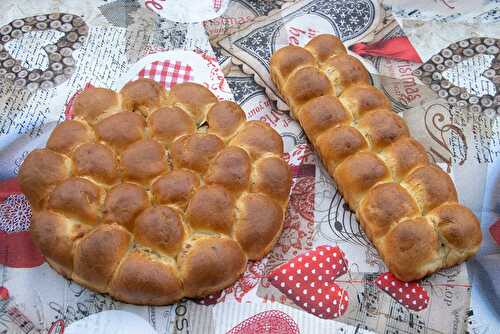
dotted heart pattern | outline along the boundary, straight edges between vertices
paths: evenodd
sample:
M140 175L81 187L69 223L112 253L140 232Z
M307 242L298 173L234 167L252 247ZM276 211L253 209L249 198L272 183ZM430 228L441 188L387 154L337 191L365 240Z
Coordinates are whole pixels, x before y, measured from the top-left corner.
M25 196L21 192L19 184L16 178L0 180L0 233L3 232L10 233L21 232L29 230L29 228L31 217L31 208Z
M336 278L344 275L347 271L348 263L342 250L336 246L331 246L323 245L298 256L274 269L269 276L271 284L283 293L299 307L318 317L326 319L331 319L336 318L344 314L347 310L349 301L348 292L334 283Z
M424 310L428 306L429 300L429 296L427 292L419 283L413 282L404 282L397 279L394 275L388 272L379 275L376 280L377 285L399 303L411 310L416 311Z
M230 330L225 334L258 334L262 333L271 334L299 334L300 332L299 328L295 321L290 316L283 312L278 310L270 310L255 315L245 320Z

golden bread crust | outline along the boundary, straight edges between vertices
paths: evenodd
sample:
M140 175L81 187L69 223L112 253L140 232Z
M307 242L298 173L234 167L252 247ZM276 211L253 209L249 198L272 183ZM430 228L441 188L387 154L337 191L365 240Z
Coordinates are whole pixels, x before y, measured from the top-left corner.
M281 136L268 125L266 123L259 121L247 121L236 135L230 142L230 146L239 146L247 151L252 159L256 159L265 154L273 154L280 157L283 153L283 142Z
M214 105L213 106L208 113L207 117L207 121L209 125L209 132L217 135L223 138L227 138L233 135L245 120L245 115L242 109L235 103L231 101L222 101Z
M173 171L156 179L152 185L152 194L155 202L162 204L168 204L177 205L184 208L200 184L199 177L194 173L186 169L178 169Z
M253 174L251 192L267 194L279 202L284 203L288 202L289 190L291 186L292 176L288 164L282 159L275 156L265 157L256 162Z
M19 171L18 178L22 188L23 193L28 197L31 205L34 209L38 209L44 205L50 192L58 183L63 181L71 175L71 161L65 156L54 152L48 149L39 149L31 152L24 161Z
M305 47L289 46L280 49L273 54L270 61L271 78L284 99L289 105L292 114L300 123L347 203L356 214L362 227L379 252L391 272L400 279L407 281L419 279L438 270L464 261L477 252L482 238L479 222L471 211L457 203L458 199L454 184L448 174L430 162L423 146L410 136L409 130L404 120L392 111L391 103L384 93L370 84L369 74L359 60L348 54L340 39L332 35L319 35L310 40Z
M72 120L61 123L61 125L55 128L51 134L47 142L47 148L52 150L63 154L67 154L73 150L77 146L82 143L88 142L92 140L94 135L92 131L83 123L75 120Z
M52 267L61 274L89 288L129 303L160 305L173 303L184 297L202 297L220 290L234 283L245 269L248 260L256 260L267 254L277 241L281 232L291 185L291 171L283 156L283 141L277 132L262 121L247 121L243 111L235 102L220 101L204 86L192 83L178 84L168 94L155 81L140 79L129 83L118 93L102 88L91 88L82 92L74 101L75 119L63 122L54 129L45 148L30 152L19 170L19 181L33 208L31 231L34 241Z
M137 80L128 82L121 90L120 94L122 98L122 107L123 111L138 111L146 115L150 114L153 110L157 110L161 105L163 101L166 97L165 92L161 85L152 80L146 79L139 79Z
M163 305L173 303L183 297L182 292L182 284L177 275L177 270L172 264L163 262L158 259L151 258L142 252L137 251L129 253L121 264L114 278L109 287L109 291L110 295L119 300L126 300L131 303L138 304Z
M117 223L132 231L137 216L150 205L147 193L144 188L134 183L123 182L108 190L107 195L102 210L102 218L105 223Z
M101 182L109 184L114 183L119 175L117 166L118 165L115 153L108 146L98 143L93 143L89 142L80 145L73 150L72 155L74 166L73 174L80 176L87 176Z
M72 279L85 285L89 285L97 291L102 292L107 291L107 287L112 278L116 268L129 248L131 237L130 233L124 228L117 224L101 224L81 238L74 249L74 262Z
M201 124L205 121L209 109L218 102L216 96L202 85L194 83L182 83L174 86L170 92L169 98L175 105L180 107L190 114L197 124Z
M329 34L321 34L312 39L305 45L305 49L309 51L321 62L322 62L333 56L344 54L348 53L347 52L346 48L340 40L334 36Z
M152 137L162 143L167 145L171 143L180 136L194 133L196 129L196 125L193 119L183 110L177 107L163 107L152 113L148 119L148 124L152 132Z
M186 235L180 214L168 206L154 206L146 209L136 219L134 230L134 234L137 241L142 245L150 248L154 251L164 254L176 255L180 249Z
M324 95L309 101L300 108L300 119L302 120L301 125L313 141L324 131L339 125L346 124L350 124L352 120L351 114L344 109L344 107L335 96L328 95Z
M99 139L118 149L122 149L144 137L144 130L145 122L144 118L136 113L130 112L119 112L104 119L95 125L94 129Z
M263 194L255 193L250 193L243 196L240 200L239 212L240 216L235 226L235 237L245 252L252 258L258 259L264 256L270 249L273 244L273 239L279 236L283 220L283 212L279 204L269 197Z
M196 172L203 173L207 170L210 162L224 146L223 141L217 136L212 134L196 133L191 135L182 136L172 144L170 153L172 158L172 161L175 168L183 168L190 169Z
M73 110L74 116L84 120L91 124L93 124L105 114L120 111L119 102L119 95L114 91L106 88L90 87L81 92L75 100L73 104Z
M201 237L186 242L179 256L178 261L180 276L184 285L184 292L187 297L194 297L207 294L213 291L219 290L230 284L244 271L246 263L246 257L240 245L235 240L224 237Z

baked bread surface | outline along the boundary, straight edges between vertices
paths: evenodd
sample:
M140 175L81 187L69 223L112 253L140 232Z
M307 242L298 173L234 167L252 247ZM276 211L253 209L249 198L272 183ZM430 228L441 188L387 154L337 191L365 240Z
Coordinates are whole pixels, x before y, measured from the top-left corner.
M430 162L423 147L410 136L408 128L403 119L393 112L390 101L382 92L371 85L369 75L360 61L349 55L341 41L334 35L319 35L308 42L305 47L287 46L274 53L270 61L271 78L290 108L292 114L300 123L349 206L355 212L362 227L379 252L391 272L401 280L408 281L419 279L442 268L451 266L466 260L478 251L482 238L479 221L471 211L457 202L457 194L451 178L438 167Z
M23 191L29 200L33 210L31 229L33 240L52 267L62 275L98 292L108 293L115 298L128 303L161 305L172 303L184 297L201 297L218 291L232 284L246 268L247 261L261 258L272 249L281 232L291 184L289 165L283 159L283 141L271 127L260 121L247 121L241 108L233 102L220 101L204 86L192 83L177 84L169 93L153 80L140 79L128 83L118 92L102 88L90 88L82 92L74 101L74 119L62 122L52 132L45 148L32 151L22 164L18 177Z

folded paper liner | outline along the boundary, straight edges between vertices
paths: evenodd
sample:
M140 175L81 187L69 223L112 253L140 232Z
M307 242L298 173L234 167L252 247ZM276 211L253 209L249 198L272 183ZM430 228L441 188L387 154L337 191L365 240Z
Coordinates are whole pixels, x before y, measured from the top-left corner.
M308 42L305 47L287 46L274 53L270 60L271 78L290 107L292 114L300 123L349 206L356 214L362 227L379 252L391 272L399 279L409 281L419 279L440 269L458 264L478 252L482 237L479 221L469 209L457 203L457 194L452 180L447 174L429 160L423 147L411 137L403 119L393 112L390 102L382 92L371 85L369 74L359 60L347 54L345 47L337 37L332 35L319 35Z
M73 107L75 118L58 124L48 139L47 147L31 152L22 164L18 177L23 191L29 200L33 210L31 229L33 239L51 266L61 274L95 291L108 293L118 300L136 304L170 304L184 297L201 297L218 291L232 284L246 268L247 261L261 258L273 247L281 232L291 184L291 175L288 164L283 160L283 142L278 133L261 121L246 121L242 108L230 101L220 101L204 86L193 83L178 84L168 93L156 82L145 78L127 83L119 93L103 88L88 88L76 98Z

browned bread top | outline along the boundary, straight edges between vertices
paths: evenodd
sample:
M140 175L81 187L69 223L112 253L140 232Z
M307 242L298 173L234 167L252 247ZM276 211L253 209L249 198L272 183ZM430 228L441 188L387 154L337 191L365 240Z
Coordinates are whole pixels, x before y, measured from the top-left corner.
M389 101L383 92L370 85L369 74L359 60L349 55L339 39L332 35L321 35L312 39L305 47L287 46L274 53L270 60L271 78L290 107L292 114L300 123L350 207L355 211L364 230L377 249L392 273L404 281L419 279L442 268L462 262L477 252L482 238L479 222L471 211L457 203L457 194L451 178L437 166L429 162L424 148L415 140L411 138L408 128L403 119L393 112Z
M271 128L261 121L246 121L244 112L234 102L220 101L205 87L192 83L177 84L168 94L155 81L140 79L129 83L119 93L103 88L90 88L81 93L74 102L75 119L61 122L52 132L45 148L31 152L23 163L18 176L22 188L33 208L32 230L33 239L51 265L64 276L99 292L105 292L122 301L138 304L170 304L184 297L201 297L224 288L233 283L245 269L247 261L261 258L273 247L281 232L291 184L289 165L282 159L283 139Z

